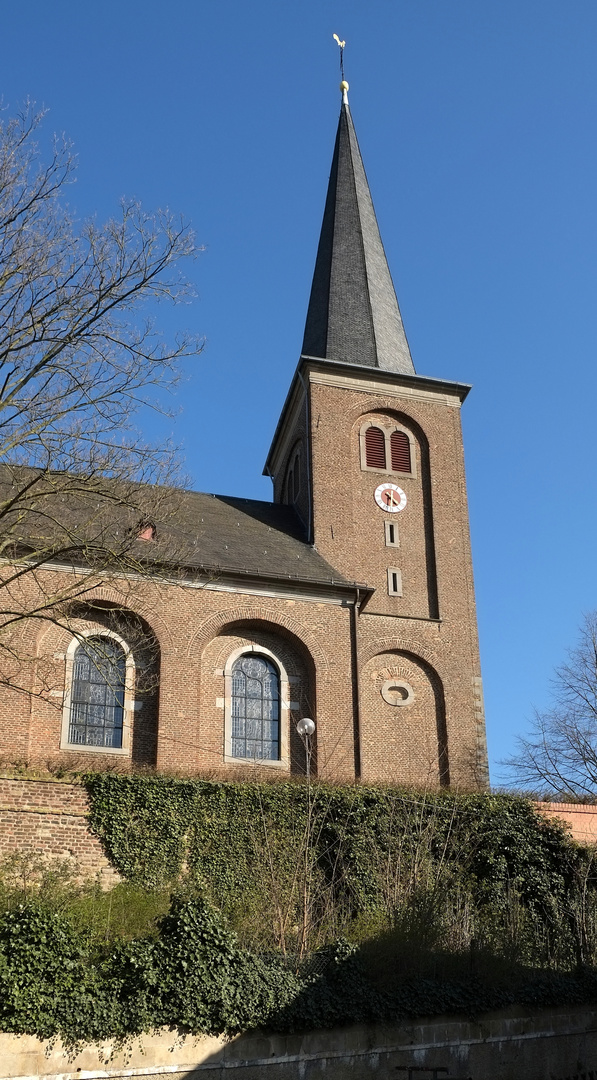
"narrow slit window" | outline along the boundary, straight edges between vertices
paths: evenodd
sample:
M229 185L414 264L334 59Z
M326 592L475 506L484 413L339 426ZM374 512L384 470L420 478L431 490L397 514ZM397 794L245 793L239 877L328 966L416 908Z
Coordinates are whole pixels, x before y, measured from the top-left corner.
M400 570L396 568L388 568L388 594L391 596L403 596L402 585L402 575Z
M300 484L301 480L300 471L300 459L298 455L295 460L294 467L293 492L293 498L295 502L298 497L300 490Z
M386 546L394 547L399 547L400 545L398 525L396 523L389 521L385 521L385 542Z
M376 427L368 427L365 433L365 450L366 464L368 468L386 470L386 459L385 436L383 431Z
M411 464L411 454L410 441L406 433L402 431L394 431L391 435L390 443L391 447L391 456L392 470L396 472L402 472L409 473L412 471Z

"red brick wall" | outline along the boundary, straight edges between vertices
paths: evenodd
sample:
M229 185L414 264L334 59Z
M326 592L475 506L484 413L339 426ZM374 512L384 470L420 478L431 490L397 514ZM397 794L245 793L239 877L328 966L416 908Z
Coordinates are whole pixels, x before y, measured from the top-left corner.
M537 810L548 818L555 818L569 825L572 838L580 844L597 844L597 806L593 805L557 803L549 803L537 802L536 806Z
M301 688L296 712L313 713L317 726L317 768L320 776L341 780L355 777L359 753L357 731L360 727L362 778L432 784L448 780L459 786L483 786L486 757L479 660L458 394L400 385L378 372L346 378L315 371L309 389L309 432L302 390L281 433L275 490L277 499L296 439L312 447L310 470L314 535L318 551L346 577L376 587L358 617L355 641L349 602L330 602L316 593L290 596L265 584L233 593L228 582L166 584L146 579L118 581L95 588L87 577L88 599L127 608L144 621L160 648L159 694L131 715L132 748L129 756L60 748L66 653L71 635L60 627L34 624L22 627L17 652L36 661L24 672L33 696L0 693L0 759L47 763L63 760L72 768L154 766L166 770L230 773L235 768L224 762L224 667L226 651L259 640L292 666ZM375 487L390 476L361 470L358 433L364 421L381 416L398 421L412 432L416 443L416 475L395 478L408 495L407 509L391 518L400 531L400 548L385 547L385 514L373 501ZM414 704L399 709L382 700L380 670L405 670L415 692ZM30 611L43 595L72 585L72 575L40 570L35 581L23 581L23 606ZM402 570L404 596L387 596L387 567ZM295 714L288 719L292 761L299 768L301 752L294 736ZM301 514L311 515L302 493Z
M104 886L115 884L120 877L111 866L98 839L92 832L89 825L89 805L87 796L83 788L76 784L22 779L0 779L0 859L15 853L39 855L52 859L66 859L75 863L82 876L94 876L99 874Z
M459 395L443 388L417 387L379 371L342 373L310 362L302 370L309 383L313 537L318 551L348 578L373 586L376 592L366 601L358 620L358 640L363 780L392 779L437 784L440 776L459 786L482 786L486 780L486 746L461 427ZM412 433L414 445L414 475L394 475L362 468L359 433L368 421L385 426L400 425ZM398 708L387 705L370 677L370 668L409 668L418 686L412 707ZM275 498L280 498L288 453L295 437L303 437L304 411L290 406L279 442L276 460ZM408 500L406 510L389 516L373 501L376 486L391 481L404 489ZM402 571L403 596L388 596L387 573L392 566ZM391 519L399 533L400 547L386 546L384 524Z

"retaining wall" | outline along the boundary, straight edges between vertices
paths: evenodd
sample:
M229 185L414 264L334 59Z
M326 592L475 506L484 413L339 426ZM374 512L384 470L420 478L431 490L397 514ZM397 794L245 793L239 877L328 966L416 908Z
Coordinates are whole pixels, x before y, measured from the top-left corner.
M112 1046L88 1047L69 1059L59 1044L52 1046L28 1036L0 1035L1 1080L85 1080L167 1076L209 1080L297 1080L380 1080L404 1078L410 1080L432 1080L433 1076L450 1080L584 1080L597 1066L597 1027L594 1009L563 1009L518 1015L513 1010L490 1013L474 1022L454 1017L435 1018L402 1025L359 1026L284 1036L255 1033L233 1039L177 1037L167 1030L135 1041L132 1047L108 1060Z
M121 879L107 859L100 843L89 827L89 801L82 785L51 780L14 779L0 778L0 857L16 852L27 852L54 858L71 858L77 861L84 875L99 875L106 888ZM545 816L565 821L570 827L572 836L578 843L597 843L597 805L537 802L536 809Z
M582 844L597 844L597 805L560 803L550 802L546 803L536 802L536 808L547 817L558 818L564 821L570 826L571 834L574 840Z
M106 857L100 842L89 827L89 804L86 792L80 785L54 781L0 778L0 858L16 853L38 855L51 859L75 860L82 876L99 876L103 886L110 887L121 879Z

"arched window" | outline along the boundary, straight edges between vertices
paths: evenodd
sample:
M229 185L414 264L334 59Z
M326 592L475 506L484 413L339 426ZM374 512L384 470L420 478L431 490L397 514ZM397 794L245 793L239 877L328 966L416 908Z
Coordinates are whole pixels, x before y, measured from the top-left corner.
M275 665L265 657L251 653L239 656L232 666L231 757L255 760L278 760L280 756L280 677Z
M300 470L300 455L297 454L294 465L293 488L293 500L296 501L300 492L301 477Z
M379 428L371 426L366 429L365 436L365 444L366 464L368 468L386 470L386 458L385 439L384 432Z
M300 493L301 481L301 454L300 447L297 447L293 455L290 456L290 465L287 472L285 484L286 486L286 502L291 504L296 502Z
M361 469L393 474L416 476L415 442L412 435L406 428L393 423L389 417L387 422L376 423L366 422L361 425L359 437Z
M411 473L411 457L410 442L405 432L400 430L392 431L390 442L391 444L391 460L392 470L398 472Z
M124 703L126 682L126 655L122 645L111 636L95 635L88 637L78 645L74 654L70 699L68 734L68 744L113 749L123 748Z

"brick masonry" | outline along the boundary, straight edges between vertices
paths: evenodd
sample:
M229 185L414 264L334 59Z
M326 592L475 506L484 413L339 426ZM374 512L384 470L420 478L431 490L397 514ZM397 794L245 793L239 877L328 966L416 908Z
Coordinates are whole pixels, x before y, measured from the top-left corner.
M127 707L128 749L113 754L65 745L63 727L72 631L50 622L25 623L15 629L14 652L33 660L18 673L32 696L3 689L0 698L0 759L12 763L64 763L72 769L142 767L228 775L239 768L225 758L225 734L230 700L225 677L226 659L237 649L267 649L292 678L284 719L289 771L304 772L304 751L295 734L296 720L307 713L317 721L315 766L322 779L408 782L424 786L484 787L487 781L484 723L460 418L460 388L363 368L344 375L317 362L306 362L282 418L273 453L274 502L288 501L288 473L299 453L302 465L298 509L318 551L341 576L366 587L318 589L308 582L235 581L223 574L169 582L148 578L96 582L85 577L86 598L95 604L93 617L75 619L77 631L99 633L109 625L112 607L126 611L156 644L153 662L159 675L159 693L143 693L137 682ZM368 421L384 426L398 423L411 435L414 454L412 474L390 474L362 468L360 433ZM384 526L389 517L374 501L375 487L388 479L402 487L408 497L405 511L390 516L398 530L399 547L387 547ZM45 595L72 587L73 573L47 568L23 583L22 605L29 610ZM402 707L385 700L381 692L388 679L405 680L414 696ZM387 573L391 565L402 571L403 596L388 596ZM144 660L132 646L138 673L144 670Z
M86 793L80 785L52 781L0 778L0 859L15 854L40 856L49 860L66 860L74 865L83 877L99 876L104 888L115 884L121 879L106 857L100 842L89 827L89 805Z
M306 440L305 416L309 417L311 505L301 504L301 515L312 522L312 536L319 553L349 579L373 586L376 592L363 603L357 623L360 753L363 779L404 780L423 785L451 782L458 786L484 786L487 779L485 733L460 413L461 389L444 383L436 389L423 379L406 379L376 370L332 369L324 363L303 360L301 382L296 381L271 458L275 500L284 501L286 468L297 438ZM367 422L388 428L398 424L410 433L414 455L412 474L395 474L363 468L360 433ZM390 516L376 505L373 494L378 484L390 481L401 487L408 497L405 510ZM402 709L384 702L380 692L384 679L394 676L413 683L414 701ZM387 576L389 566L402 570L403 596L388 596ZM384 524L391 519L398 530L399 547L387 547Z
M570 830L570 834L575 841L581 844L597 844L597 806L593 805L540 802L536 802L536 807L539 812L548 818L554 818L566 824Z
M68 860L82 877L99 877L103 888L109 888L118 883L120 877L107 858L100 842L91 829L89 823L89 801L84 789L80 784L43 780L0 778L0 860L15 854L40 856L47 860ZM597 806L554 803L536 803L537 809L543 815L563 821L569 825L573 839L580 843L597 844Z

